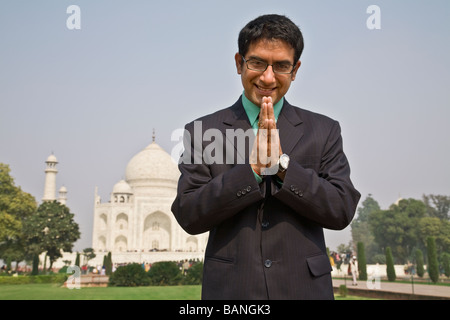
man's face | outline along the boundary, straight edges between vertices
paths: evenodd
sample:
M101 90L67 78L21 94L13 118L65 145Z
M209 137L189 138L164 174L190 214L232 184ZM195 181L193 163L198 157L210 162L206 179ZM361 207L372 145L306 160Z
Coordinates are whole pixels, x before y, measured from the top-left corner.
M290 86L291 82L295 80L296 74L300 66L300 61L297 62L291 74L281 74L273 72L272 66L268 66L264 72L254 71L247 68L247 64L243 61L241 56L238 52L235 56L236 65L238 74L240 73L246 97L256 105L261 106L263 97L271 97L275 105L287 92ZM278 40L261 40L251 44L245 58L246 60L257 59L265 62L271 65L275 63L286 62L294 65L294 49L284 41Z

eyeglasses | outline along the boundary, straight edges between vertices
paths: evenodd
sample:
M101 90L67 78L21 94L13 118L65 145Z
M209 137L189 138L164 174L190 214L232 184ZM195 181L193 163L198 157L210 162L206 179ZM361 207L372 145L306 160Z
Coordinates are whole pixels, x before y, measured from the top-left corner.
M242 58L247 65L247 68L250 70L260 72L264 72L267 70L268 66L272 66L272 69L274 73L281 74L291 74L294 70L294 65L291 64L287 62L276 62L273 64L269 64L266 62L262 60L252 58L248 60L246 60L242 55Z

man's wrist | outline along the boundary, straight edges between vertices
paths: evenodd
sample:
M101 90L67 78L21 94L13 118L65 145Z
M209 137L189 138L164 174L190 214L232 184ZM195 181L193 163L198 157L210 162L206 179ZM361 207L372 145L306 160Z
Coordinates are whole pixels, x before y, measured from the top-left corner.
M259 171L252 166L251 166L254 176L258 184L262 182L263 180L263 179Z
M286 171L288 168L290 160L289 156L287 154L283 154L279 157L278 164L278 173L282 173Z

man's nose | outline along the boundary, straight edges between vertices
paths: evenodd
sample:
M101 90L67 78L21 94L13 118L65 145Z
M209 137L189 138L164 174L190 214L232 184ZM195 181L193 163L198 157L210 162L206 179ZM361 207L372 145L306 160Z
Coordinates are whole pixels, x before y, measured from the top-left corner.
M275 73L273 72L273 68L270 64L261 76L260 80L265 83L270 84L275 82Z

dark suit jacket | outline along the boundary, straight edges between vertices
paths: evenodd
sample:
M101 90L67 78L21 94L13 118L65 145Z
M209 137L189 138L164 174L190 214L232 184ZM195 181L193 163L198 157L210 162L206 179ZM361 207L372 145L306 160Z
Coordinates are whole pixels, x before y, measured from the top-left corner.
M348 226L354 215L360 195L351 182L349 165L343 150L339 124L330 118L292 106L286 100L277 121L283 153L290 155L290 163L283 183L279 184L273 177L267 176L261 184L257 183L246 154L235 152L234 159L245 158L246 164L199 164L179 163L181 173L177 196L172 206L172 210L181 227L192 235L210 231L208 243L205 255L202 294L202 299L333 299L331 268L324 239L323 228L339 230ZM225 135L227 129L250 130L250 124L240 99L232 106L199 119L202 131L213 128L218 129ZM185 135L185 150L190 150L193 159L194 137L194 123L189 123L185 128L190 134ZM200 146L203 151L212 141L203 141ZM231 142L224 137L224 142Z

